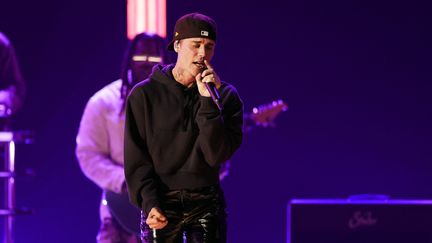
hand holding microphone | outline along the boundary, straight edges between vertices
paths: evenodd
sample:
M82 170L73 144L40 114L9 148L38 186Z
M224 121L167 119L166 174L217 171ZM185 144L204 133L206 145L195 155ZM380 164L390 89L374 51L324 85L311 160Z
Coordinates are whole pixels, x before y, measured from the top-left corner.
M219 78L209 63L205 60L204 59L204 63L206 67L203 71L196 76L196 79L198 86L199 91L202 96L211 97L213 101L217 106L220 111L222 111L222 104L220 98L220 96L217 89L221 86L221 83Z

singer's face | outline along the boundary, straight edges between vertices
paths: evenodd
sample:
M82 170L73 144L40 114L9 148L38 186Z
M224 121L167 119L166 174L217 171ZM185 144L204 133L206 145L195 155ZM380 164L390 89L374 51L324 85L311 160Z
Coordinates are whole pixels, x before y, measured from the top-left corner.
M206 68L204 61L205 60L210 63L211 59L213 58L215 46L215 41L205 38L188 38L180 41L177 51L178 53L177 61L177 65L181 66L184 70L188 72L194 77L199 73Z

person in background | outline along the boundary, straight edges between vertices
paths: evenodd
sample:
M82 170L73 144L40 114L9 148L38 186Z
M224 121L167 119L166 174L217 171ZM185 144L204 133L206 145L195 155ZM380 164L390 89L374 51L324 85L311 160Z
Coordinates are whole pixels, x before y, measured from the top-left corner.
M121 78L107 85L93 95L88 102L82 116L76 142L76 155L83 173L92 181L103 190L102 201L100 207L100 214L101 226L97 238L98 243L122 243L139 242L139 237L125 227L113 214L109 203L105 199L105 195L112 192L119 193L125 192L126 188L124 172L123 145L126 97L133 86L140 81L147 78L155 64L166 62L167 56L165 40L158 36L145 33L141 33L134 38L126 51L122 69Z
M243 104L234 86L220 80L211 63L215 50L217 33L215 21L209 17L198 13L192 13L182 17L176 22L173 39L167 48L177 53L176 64L155 66L149 78L135 86L127 98L126 111L124 152L125 160L125 174L130 198L134 204L142 209L142 241L147 242L183 242L183 237L188 242L226 242L226 223L225 200L220 184L219 173L221 165L231 158L242 142ZM215 86L220 96L220 106L212 98L205 84Z
M10 41L6 36L6 35L0 32L0 118L7 118L14 114L21 108L23 103L26 90L26 85L21 73L15 51ZM7 123L1 122L1 126L6 129Z

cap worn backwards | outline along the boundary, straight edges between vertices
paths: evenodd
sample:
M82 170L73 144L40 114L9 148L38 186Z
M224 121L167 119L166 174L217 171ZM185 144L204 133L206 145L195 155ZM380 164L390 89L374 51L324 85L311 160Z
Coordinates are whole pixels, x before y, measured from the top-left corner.
M174 51L174 41L189 38L196 38L198 37L203 38L207 38L216 41L217 29L215 21L211 18L205 15L198 13L192 13L183 16L179 19L177 21L175 25L174 31L174 35L173 39L168 46L168 50Z

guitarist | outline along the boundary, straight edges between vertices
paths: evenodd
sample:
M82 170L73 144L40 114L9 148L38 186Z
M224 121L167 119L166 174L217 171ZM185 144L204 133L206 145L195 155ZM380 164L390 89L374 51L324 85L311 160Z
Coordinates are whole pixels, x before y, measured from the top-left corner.
M147 78L155 64L166 62L167 56L165 41L159 36L142 33L137 35L132 41L126 51L122 69L121 78L107 85L93 95L88 102L82 116L76 142L76 155L83 173L103 190L119 193L126 190L123 163L123 146L125 111L125 100L132 87L138 82ZM101 226L97 236L97 243L122 243L139 242L139 238L132 232L125 230L108 209L104 192L100 209Z

